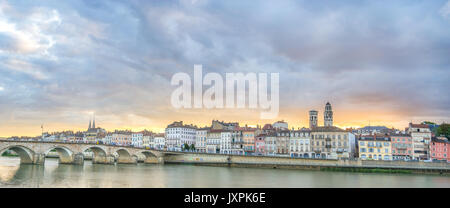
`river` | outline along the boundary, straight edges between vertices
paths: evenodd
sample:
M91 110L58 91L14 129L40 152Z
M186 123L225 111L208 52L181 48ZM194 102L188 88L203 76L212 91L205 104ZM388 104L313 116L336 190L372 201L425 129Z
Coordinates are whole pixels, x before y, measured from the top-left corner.
M170 164L160 165L156 164L118 165L109 165L93 164L87 160L83 166L69 165L58 165L58 159L47 158L44 166L32 165L20 165L20 159L15 157L0 157L0 187L95 187L106 188L115 187L120 188L124 187L173 188L241 188L281 188L288 187L301 188L305 187L318 188L350 187L348 188L390 187L413 188L417 187L450 188L450 176L429 175L397 174L367 173L335 172L277 169L249 168L237 168L202 166Z

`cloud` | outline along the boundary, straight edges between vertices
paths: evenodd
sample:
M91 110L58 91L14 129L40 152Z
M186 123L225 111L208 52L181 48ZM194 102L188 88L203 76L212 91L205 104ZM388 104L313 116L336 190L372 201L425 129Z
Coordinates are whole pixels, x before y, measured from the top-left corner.
M296 120L303 115L286 112L305 112L312 108L320 109L327 100L336 106L335 110L363 112L359 118L353 117L348 119L362 120L366 111L381 112L409 121L414 116L433 118L450 117L450 100L446 91L449 80L450 29L448 21L442 21L442 17L448 18L449 1L403 2L367 2L332 1L308 3L293 1L274 2L210 1L114 1L105 2L89 1L18 1L0 1L0 82L6 89L0 95L0 116L4 117L3 124L24 120L28 122L57 121L68 126L84 122L88 119L84 112L95 111L98 119L107 118L111 127L128 126L125 121L139 117L139 122L129 125L153 125L164 127L170 120L191 119L193 111L175 111L170 105L170 94L174 88L170 84L171 75L181 71L192 73L194 64L203 64L204 72L280 72L280 115ZM229 112L217 112L216 116L246 115L235 119L253 119L251 113ZM208 112L199 111L197 118L211 119Z
M442 17L447 18L449 18L450 16L450 1L446 1L448 2L439 10L440 15L442 15Z

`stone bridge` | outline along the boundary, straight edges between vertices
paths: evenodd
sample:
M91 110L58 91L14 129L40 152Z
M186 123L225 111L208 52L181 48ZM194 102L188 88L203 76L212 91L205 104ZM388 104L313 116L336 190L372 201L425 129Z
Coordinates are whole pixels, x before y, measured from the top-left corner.
M0 155L7 150L11 150L17 153L20 157L22 164L44 164L45 158L48 153L55 149L59 156L59 163L64 164L75 164L82 165L84 162L84 152L89 149L93 152L92 162L96 164L115 164L115 162L122 164L130 164L137 163L138 155L144 155L145 157L144 163L164 163L164 151L131 147L107 145L96 144L74 143L49 142L27 141L22 141L0 140Z

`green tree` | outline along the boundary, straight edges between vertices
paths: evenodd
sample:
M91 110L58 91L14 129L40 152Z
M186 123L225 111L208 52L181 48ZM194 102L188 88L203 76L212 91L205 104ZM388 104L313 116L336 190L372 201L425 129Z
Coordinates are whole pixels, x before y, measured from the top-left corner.
M436 132L436 136L444 136L448 138L450 138L450 124L442 123L444 124L442 124L437 128Z
M190 148L191 150L195 150L195 145L193 144L191 144Z
M436 123L428 121L423 121L422 124L432 125L436 125Z
M189 146L186 142L183 146L184 151L185 150L189 150Z

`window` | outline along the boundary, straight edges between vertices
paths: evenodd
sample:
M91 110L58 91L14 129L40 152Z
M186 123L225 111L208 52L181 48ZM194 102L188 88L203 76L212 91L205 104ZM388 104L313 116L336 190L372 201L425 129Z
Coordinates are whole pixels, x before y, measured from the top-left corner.
M360 144L360 146L364 146L365 145L364 141L361 141Z

